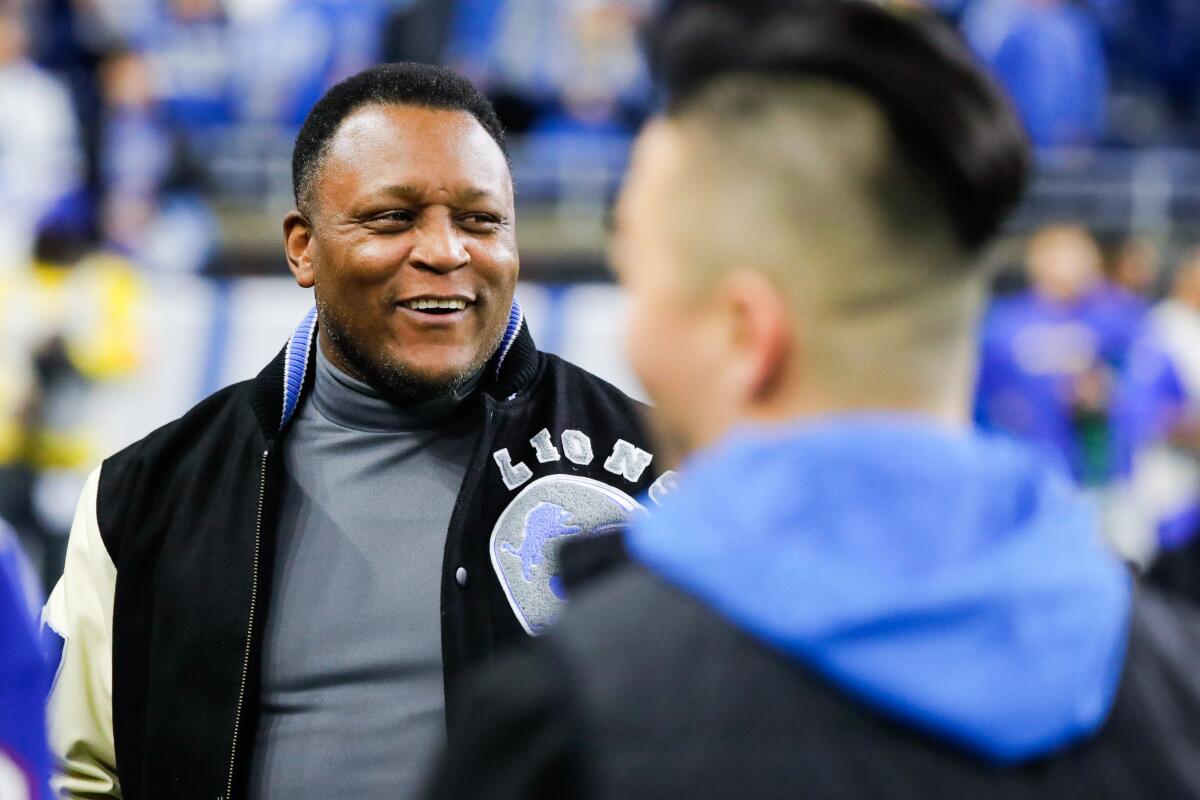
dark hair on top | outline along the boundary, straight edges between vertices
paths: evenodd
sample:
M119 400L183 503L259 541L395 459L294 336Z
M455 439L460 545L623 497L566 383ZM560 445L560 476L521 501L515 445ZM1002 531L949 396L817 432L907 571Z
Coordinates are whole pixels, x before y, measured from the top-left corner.
M335 85L316 103L306 118L297 136L292 156L292 174L294 198L298 208L308 201L313 182L331 142L344 119L366 105L407 105L432 109L461 111L471 114L496 142L507 159L508 153L504 131L492 105L469 80L443 67L411 62L381 64L367 69Z
M1032 162L1028 138L1006 94L980 69L965 42L950 26L928 12L893 12L863 0L744 0L675 2L649 31L651 62L667 94L667 114L685 114L689 100L717 79L735 74L812 77L842 82L867 94L884 110L899 145L942 188L944 204L963 246L975 251L990 239L1021 198Z

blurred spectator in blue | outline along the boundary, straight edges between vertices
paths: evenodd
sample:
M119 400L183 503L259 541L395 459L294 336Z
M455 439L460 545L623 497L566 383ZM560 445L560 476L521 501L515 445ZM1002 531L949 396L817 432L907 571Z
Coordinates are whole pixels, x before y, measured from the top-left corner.
M1131 236L1102 251L1102 279L1088 297L1089 313L1095 319L1104 320L1104 326L1125 338L1107 352L1108 364L1119 372L1124 369L1129 348L1145 329L1145 319L1151 308L1151 300L1158 278L1157 249L1150 241Z
M1195 121L1200 101L1200 4L1193 0L1088 0L1101 21L1110 56L1114 83L1124 90L1136 110L1144 110L1148 102L1164 101L1172 118ZM1134 126L1141 127L1136 119L1128 121Z
M625 105L644 107L648 96L648 79L638 47L637 28L653 4L648 0L463 0L459 3L449 53L449 64L490 90L516 91L540 106L549 115L565 114L582 122L613 121L619 117Z
M1131 497L1141 516L1154 531L1156 548L1165 552L1184 546L1200 529L1200 249L1188 254L1174 272L1170 296L1155 307L1149 319L1153 337L1154 349L1136 348L1131 358L1131 372L1146 389L1131 397L1127 438L1133 491Z
M141 45L151 65L156 93L166 117L196 139L205 140L213 127L227 124L233 120L233 86L232 33L220 0L166 0L164 7L148 26Z
M29 60L25 27L19 11L6 7L0 10L0 274L28 267L39 222L58 205L81 189L81 160L76 121L69 94L61 84Z
M637 37L639 25L654 4L648 0L463 0L458 5L447 57L450 66L471 78L496 100L498 112L511 132L529 134L527 161L519 150L514 157L524 193L534 196L564 191L593 200L610 190L623 169L631 135L649 104L649 84Z
M1098 142L1106 130L1108 85L1106 59L1099 26L1092 11L1070 0L978 0L966 10L962 22L964 34L1011 95L1033 141L1040 146L1092 145Z
M1114 368L1116 381L1110 417L1112 431L1110 461L1114 477L1123 478L1129 476L1135 453L1146 441L1159 435L1163 408L1174 406L1178 393L1178 381L1168 357L1147 321L1158 280L1158 248L1150 240L1130 235L1105 248L1104 267L1105 279L1093 293L1091 300L1095 313L1108 320L1115 329L1126 332L1129 338L1124 354L1117 348L1110 365Z
M49 751L45 723L44 703L48 688L48 672L38 641L37 618L41 603L41 593L24 558L12 529L0 519L0 798L7 800L49 800Z
M1182 397L1168 433L1139 454L1133 475L1131 503L1149 523L1157 542L1157 558L1147 577L1150 582L1200 601L1200 248L1187 255L1176 270L1170 296L1153 311L1153 324L1174 363L1183 389Z
M1161 257L1158 245L1149 238L1137 235L1129 235L1106 246L1105 266L1104 270L1109 283L1122 289L1134 297L1141 299L1141 304L1145 305L1158 289L1160 277L1160 265Z
M34 61L61 81L70 93L79 125L85 163L84 178L89 194L94 194L97 179L95 144L99 106L96 72L102 49L112 41L114 34L95 12L97 0L40 0L27 5L26 19L30 27L30 52ZM86 224L92 225L92 209L88 207Z
M1126 359L1126 367L1117 377L1110 410L1112 482L1104 494L1106 526L1110 542L1128 561L1143 567L1150 563L1171 535L1168 530L1177 527L1178 513L1182 509L1193 515L1196 486L1181 494L1179 481L1163 473L1161 454L1167 453L1167 461L1173 460L1171 443L1185 421L1188 402L1186 387L1157 326L1151 321L1132 345Z
M1104 263L1104 278L1090 298L1093 314L1108 321L1114 330L1122 331L1128 337L1124 346L1115 348L1108 364L1114 369L1114 384L1110 415L1111 439L1110 462L1112 477L1123 480L1129 477L1137 454L1148 442L1156 440L1169 428L1181 396L1179 380L1169 356L1148 317L1158 280L1158 249L1150 240L1130 235L1107 248Z
M153 212L153 205L171 167L173 152L170 129L153 97L153 80L145 60L133 51L116 51L102 63L100 71L103 105L100 141L102 189L105 195L104 228L107 238L118 245L129 240Z
M47 0L53 4L72 6L76 29L74 36L91 40L86 43L98 49L110 48L117 42L139 41L154 24L156 16L166 0Z
M1086 485L1099 485L1110 479L1114 466L1110 444L1109 415L1111 391L1132 344L1140 334L1143 317L1112 301L1113 291L1103 281L1100 250L1088 232L1073 226L1052 226L1039 231L1029 242L1026 263L1031 288L1021 294L996 300L984 318L976 403L976 421L984 428L1006 432L1040 446L1063 461L1077 480Z
M233 90L237 116L242 121L276 123L298 127L316 100L335 83L381 60L383 39L382 32L389 14L396 6L409 4L398 0L226 0L227 12L234 29L233 58L239 78Z
M100 154L102 201L101 225L106 243L147 269L195 272L203 268L214 253L219 238L218 223L199 194L197 180L190 167L190 151L185 140L168 121L153 93L153 80L147 60L134 51L116 51L103 62L100 72L102 103Z

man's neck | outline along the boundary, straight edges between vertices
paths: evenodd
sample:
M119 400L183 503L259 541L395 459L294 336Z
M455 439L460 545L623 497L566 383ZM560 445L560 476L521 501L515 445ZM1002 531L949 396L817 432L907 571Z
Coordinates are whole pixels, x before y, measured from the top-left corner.
M458 389L435 394L407 403L396 403L379 390L360 378L345 371L329 356L325 339L321 337L318 345L312 400L317 411L328 419L344 428L366 432L393 432L428 429L445 423L459 414L474 395L481 381L482 373Z
M971 418L969 402L965 393L948 392L936 399L899 396L888 397L881 394L862 396L833 397L816 393L806 393L793 398L778 398L755 405L747 410L746 421L769 423L800 419L862 413L891 413L923 417L951 428L969 427Z

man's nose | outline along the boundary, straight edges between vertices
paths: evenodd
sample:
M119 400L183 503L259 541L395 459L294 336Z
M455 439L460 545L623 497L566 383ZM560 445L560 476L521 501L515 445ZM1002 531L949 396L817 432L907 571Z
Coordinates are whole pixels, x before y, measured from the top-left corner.
M450 219L429 219L418 226L415 232L416 240L410 254L410 261L416 268L441 273L447 273L465 266L470 263L470 255L464 245L461 234Z

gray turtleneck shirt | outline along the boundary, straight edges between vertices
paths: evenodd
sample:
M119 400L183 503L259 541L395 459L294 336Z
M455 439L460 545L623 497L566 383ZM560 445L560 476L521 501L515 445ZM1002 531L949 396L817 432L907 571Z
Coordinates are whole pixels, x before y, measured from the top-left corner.
M251 764L251 797L260 800L307 798L365 800L413 797L445 736L440 610L444 544L450 519L482 422L470 390L403 407L388 402L377 391L334 368L318 345L313 390L299 410L281 453L285 469L264 637L259 716Z

